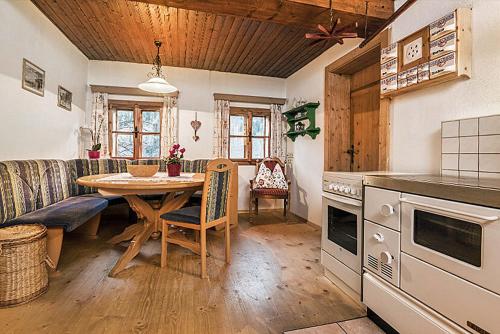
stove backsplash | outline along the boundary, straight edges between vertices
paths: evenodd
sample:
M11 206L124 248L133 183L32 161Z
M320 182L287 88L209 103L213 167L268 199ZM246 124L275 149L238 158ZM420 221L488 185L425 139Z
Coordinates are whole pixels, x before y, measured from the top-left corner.
M441 133L441 171L442 175L447 175L464 177L487 178L500 178L500 115L494 115L483 117L457 120L442 122Z

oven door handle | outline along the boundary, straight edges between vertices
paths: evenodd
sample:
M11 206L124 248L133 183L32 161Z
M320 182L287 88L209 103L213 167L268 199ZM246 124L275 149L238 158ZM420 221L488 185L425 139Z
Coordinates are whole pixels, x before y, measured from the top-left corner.
M346 198L337 195L324 193L321 196L327 199L345 204L353 206L360 207L362 206L362 202L357 200Z
M493 222L499 220L499 216L484 216L458 210L444 208L428 204L411 201L405 198L400 198L400 203L405 203L428 210L428 211L439 214L440 213L446 213L455 218L461 219L465 218L470 220L478 224L485 224Z

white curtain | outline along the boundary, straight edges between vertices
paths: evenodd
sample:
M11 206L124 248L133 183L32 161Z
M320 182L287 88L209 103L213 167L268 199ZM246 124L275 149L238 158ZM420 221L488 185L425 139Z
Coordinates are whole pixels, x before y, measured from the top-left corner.
M286 133L286 128L283 117L282 112L283 105L271 104L270 108L271 112L271 157L277 157L284 161L286 157L286 150L284 136L285 131Z
M109 147L108 117L108 94L96 92L97 93L93 93L93 98L91 120L92 141L92 145L100 143L101 145L101 158L109 158L110 154Z
M227 158L228 156L229 124L230 102L226 100L215 100L214 117L213 146L213 158Z
M162 111L161 126L161 156L164 157L168 156L168 152L172 145L178 142L178 97L170 97L166 96L164 100Z

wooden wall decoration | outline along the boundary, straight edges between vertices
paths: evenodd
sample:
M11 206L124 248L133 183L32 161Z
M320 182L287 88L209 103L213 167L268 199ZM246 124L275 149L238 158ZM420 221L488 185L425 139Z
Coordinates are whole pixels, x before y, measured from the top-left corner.
M380 58L381 66L381 97L391 97L457 79L471 77L472 36L471 29L471 22L472 10L468 8L459 8L454 11L405 38L381 50Z

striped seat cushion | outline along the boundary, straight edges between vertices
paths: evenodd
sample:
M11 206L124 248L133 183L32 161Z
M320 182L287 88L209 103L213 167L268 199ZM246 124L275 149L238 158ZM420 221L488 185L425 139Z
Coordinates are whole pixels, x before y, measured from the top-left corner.
M283 197L287 197L288 195L288 191L287 189L267 188L257 188L253 190L255 196L270 196Z

